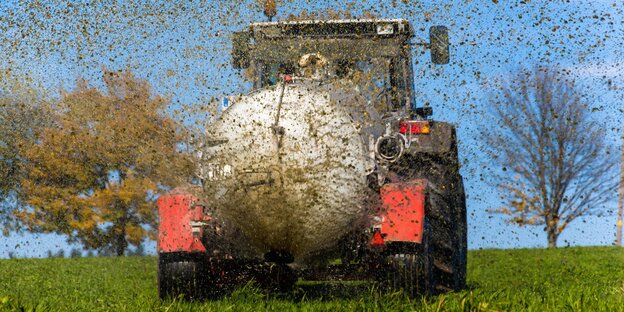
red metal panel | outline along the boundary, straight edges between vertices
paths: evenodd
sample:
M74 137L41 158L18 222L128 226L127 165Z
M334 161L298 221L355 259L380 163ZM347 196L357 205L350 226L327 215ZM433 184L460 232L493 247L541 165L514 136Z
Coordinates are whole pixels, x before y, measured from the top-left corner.
M385 184L380 191L382 207L381 214L382 218L381 227L381 232L384 242L407 242L422 243L422 238L425 202L425 192L427 180L414 180L405 182Z
M191 221L204 221L202 207L193 204L198 201L193 195L187 194L172 194L159 197L158 201L159 217L160 215L158 246L158 252L205 252L206 250L200 241L202 232L196 233L199 235L193 235L193 230L191 225Z

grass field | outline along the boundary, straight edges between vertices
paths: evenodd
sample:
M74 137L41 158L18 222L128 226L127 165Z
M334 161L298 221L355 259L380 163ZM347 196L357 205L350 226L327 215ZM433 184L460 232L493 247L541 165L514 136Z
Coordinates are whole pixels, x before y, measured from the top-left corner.
M166 311L189 310L214 311L304 310L311 311L368 311L373 310L406 311L416 310L437 311L624 311L624 250L611 247L586 247L551 250L530 249L514 250L492 250L470 251L469 256L468 290L441 296L409 300L400 293L379 295L369 284L326 284L304 285L293 294L271 297L267 297L252 287L245 287L220 301L204 302L186 302L181 300L159 301L156 288L156 257L52 259L22 259L0 260L0 310L72 310L100 311L149 310Z

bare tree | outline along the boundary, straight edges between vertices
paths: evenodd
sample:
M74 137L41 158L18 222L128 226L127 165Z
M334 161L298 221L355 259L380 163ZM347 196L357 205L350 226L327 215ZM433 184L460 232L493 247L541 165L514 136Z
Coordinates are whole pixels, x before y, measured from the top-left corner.
M497 119L498 125L491 125L484 134L491 157L496 165L493 182L503 189L504 207L490 210L510 216L507 222L519 225L543 225L548 237L548 248L556 247L558 237L574 219L593 213L601 213L606 203L615 197L617 182L617 154L605 140L605 126L590 117L590 108L583 103L573 81L556 69L538 67L533 70L522 71L500 87L500 91L492 100L491 115Z

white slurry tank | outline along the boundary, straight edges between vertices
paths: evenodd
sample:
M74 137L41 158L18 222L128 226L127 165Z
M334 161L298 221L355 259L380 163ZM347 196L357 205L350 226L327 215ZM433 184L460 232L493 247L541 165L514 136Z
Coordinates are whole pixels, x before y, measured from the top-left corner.
M350 229L351 223L365 212L367 185L367 175L374 169L374 163L368 151L368 144L362 136L347 107L333 97L330 88L322 88L317 81L282 83L239 98L207 129L209 141L203 155L202 165L206 186L204 195L209 203L218 207L221 216L237 226L258 250L263 253L273 250L287 251L296 258L335 243L337 237L341 237Z

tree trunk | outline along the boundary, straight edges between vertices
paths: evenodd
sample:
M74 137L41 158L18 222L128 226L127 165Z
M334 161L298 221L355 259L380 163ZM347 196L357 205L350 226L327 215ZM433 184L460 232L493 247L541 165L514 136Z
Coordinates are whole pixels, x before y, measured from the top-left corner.
M127 242L125 236L125 225L120 226L120 233L117 234L116 241L116 250L117 256L123 256L127 247Z
M128 218L127 213L127 208L120 202L116 201L115 204L116 208L122 210L123 214L121 218L117 220L117 227L115 235L115 245L117 256L123 256L128 245L126 238L126 226ZM120 178L122 175L120 172ZM122 181L124 180L119 180Z
M549 248L556 248L557 246L557 241L559 233L557 233L557 225L553 223L552 223L547 226L548 247Z

